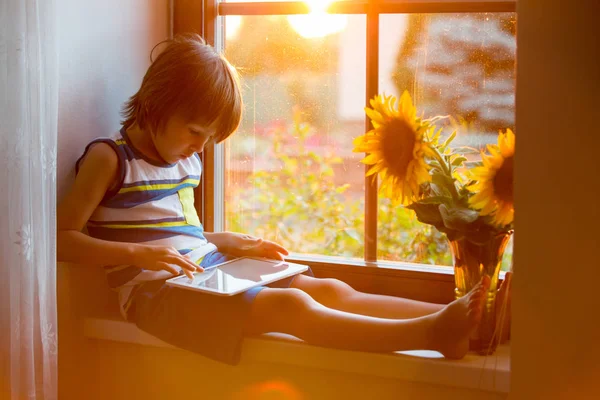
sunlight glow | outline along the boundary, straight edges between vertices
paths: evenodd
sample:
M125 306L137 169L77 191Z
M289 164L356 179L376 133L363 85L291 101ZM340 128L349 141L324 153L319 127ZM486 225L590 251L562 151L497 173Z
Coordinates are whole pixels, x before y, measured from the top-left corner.
M234 40L237 38L241 24L242 20L242 16L234 15L230 15L226 17L225 28L226 40Z
M305 2L309 7L311 11L309 14L287 16L287 20L295 31L304 38L318 38L337 33L345 29L347 22L347 15L330 15L326 11L332 0L306 0ZM235 40L238 36L242 20L242 16L231 15L226 17L225 30L226 28L226 39L231 40ZM234 0L237 2L251 2L254 0Z
M295 385L284 380L272 379L274 380L261 381L247 385L233 397L234 400L241 399L275 399L298 400L305 398L302 394Z
M308 0L305 1L312 11L306 15L296 15L288 16L288 21L297 33L306 38L317 38L340 32L347 26L347 17L344 15L331 15L326 13L327 8L332 0Z
M332 1L333 0L305 0L307 1L303 1L310 7L312 13L325 12L327 8Z

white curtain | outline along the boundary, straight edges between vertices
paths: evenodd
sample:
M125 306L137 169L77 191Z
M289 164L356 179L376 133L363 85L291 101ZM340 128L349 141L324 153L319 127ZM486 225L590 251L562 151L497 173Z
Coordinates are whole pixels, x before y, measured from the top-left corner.
M57 399L57 328L55 230L57 125L58 103L58 53L56 0L0 0L0 232L2 255L0 270L0 399Z

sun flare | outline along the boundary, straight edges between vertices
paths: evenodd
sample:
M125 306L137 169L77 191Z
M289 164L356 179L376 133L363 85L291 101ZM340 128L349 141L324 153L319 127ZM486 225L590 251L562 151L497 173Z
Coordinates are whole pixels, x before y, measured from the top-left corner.
M346 28L348 18L344 15L336 15L328 14L326 11L331 1L315 0L304 1L309 7L311 11L309 14L299 15L291 15L287 17L289 23L298 34L305 38L318 38L340 32Z

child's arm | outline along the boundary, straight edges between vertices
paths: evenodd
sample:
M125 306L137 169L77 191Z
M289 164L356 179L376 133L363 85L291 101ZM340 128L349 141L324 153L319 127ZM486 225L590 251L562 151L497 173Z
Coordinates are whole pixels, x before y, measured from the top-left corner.
M93 238L81 232L90 217L106 193L116 181L118 166L118 158L114 151L107 143L97 143L91 148L83 161L72 188L58 207L57 214L57 256L59 261L100 266L129 264L152 270L166 270L174 274L179 272L172 264L180 266L187 275L191 277L191 272L203 270L186 257L180 255L175 248L164 246L152 246L134 243L124 243L108 241Z
M238 256L262 257L271 259L284 260L284 256L289 254L285 248L276 243L249 235L232 232L219 232L215 233L209 232L204 232L205 236L208 241L216 245L219 251Z

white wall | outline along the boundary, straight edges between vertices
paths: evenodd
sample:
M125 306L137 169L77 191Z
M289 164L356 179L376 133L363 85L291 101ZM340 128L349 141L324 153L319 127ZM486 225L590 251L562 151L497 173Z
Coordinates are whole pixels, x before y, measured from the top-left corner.
M59 0L60 28L60 99L59 122L59 159L58 163L59 199L63 194L73 174L73 165L87 142L96 137L110 134L119 128L119 110L124 101L137 91L149 63L149 52L155 44L167 38L169 30L168 17L168 0L90 0L86 1L70 0Z
M600 7L598 0L582 0L575 2L539 0L519 0L517 4L518 17L516 123L517 128L516 175L515 267L513 309L511 399L600 399L600 295L598 291L600 276L599 148L600 104L600 32L598 18Z
M167 38L169 30L168 15L168 0L59 0L60 92L58 139L58 199L64 195L74 176L74 164L87 142L96 137L108 135L119 128L119 110L122 103L137 90L149 62L149 53L154 44ZM86 362L91 359L82 334L81 321L82 310L100 306L107 301L104 278L98 269L70 267L59 265L58 274L59 320L59 399L83 399L88 397L82 392L86 384Z

